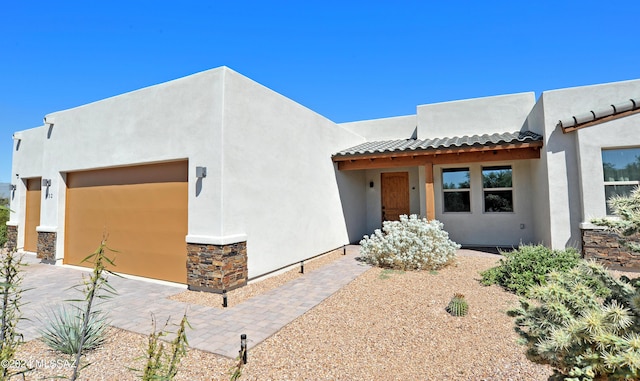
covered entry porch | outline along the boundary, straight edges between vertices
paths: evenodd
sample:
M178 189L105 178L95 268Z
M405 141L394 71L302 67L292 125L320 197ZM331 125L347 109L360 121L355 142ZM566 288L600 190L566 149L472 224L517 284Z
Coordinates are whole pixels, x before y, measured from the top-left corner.
M529 131L520 131L512 133L478 135L426 140L415 139L369 142L336 153L332 158L340 171L363 171L366 180L367 228L369 233L381 226L383 221L397 219L400 214L417 214L442 221L454 240L467 246L503 245L508 246L534 240L533 207L530 201L532 166L537 164L543 142L541 136Z

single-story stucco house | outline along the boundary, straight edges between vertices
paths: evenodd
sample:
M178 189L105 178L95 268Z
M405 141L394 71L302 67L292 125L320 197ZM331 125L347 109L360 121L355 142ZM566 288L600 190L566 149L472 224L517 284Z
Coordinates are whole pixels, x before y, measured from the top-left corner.
M10 244L52 263L76 265L97 247L106 232L109 246L117 249L117 272L185 284L192 289L214 291L240 286L252 279L358 240L400 215L413 213L441 220L452 239L466 246L507 246L539 242L553 248L579 247L593 241L590 219L611 214L606 205L607 196L628 192L640 182L640 80L547 91L538 98L531 92L416 106L414 115L338 124L224 66L68 110L46 114L43 126L14 133L10 227Z

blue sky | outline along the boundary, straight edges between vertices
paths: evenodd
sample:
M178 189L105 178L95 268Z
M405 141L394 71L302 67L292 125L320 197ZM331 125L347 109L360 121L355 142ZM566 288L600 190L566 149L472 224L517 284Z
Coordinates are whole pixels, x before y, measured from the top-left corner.
M411 114L419 104L527 91L539 93L544 90L640 78L640 53L636 41L640 1L537 1L533 2L497 1L391 1L280 1L258 2L234 1L111 1L7 1L0 5L0 53L0 182L11 181L12 132L40 126L44 115L220 66L227 66L337 122Z

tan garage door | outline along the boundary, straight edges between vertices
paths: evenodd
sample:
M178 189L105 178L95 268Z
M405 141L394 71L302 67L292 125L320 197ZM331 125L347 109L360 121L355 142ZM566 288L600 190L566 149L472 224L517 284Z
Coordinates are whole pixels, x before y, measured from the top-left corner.
M37 248L38 236L36 228L40 223L41 201L41 178L27 179L25 226L24 251L37 252Z
M168 163L68 173L67 182L64 263L85 266L81 261L98 247L104 232L108 235L107 245L117 251L114 271L134 275L182 283L186 283L186 242L188 215L188 161Z

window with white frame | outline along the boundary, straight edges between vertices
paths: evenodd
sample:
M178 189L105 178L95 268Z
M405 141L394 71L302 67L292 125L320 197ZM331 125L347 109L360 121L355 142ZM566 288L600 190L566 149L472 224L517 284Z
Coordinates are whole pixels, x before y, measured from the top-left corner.
M511 166L492 166L482 168L484 208L484 212L513 212L513 195L512 172Z
M607 200L614 196L628 196L634 188L640 185L640 148L622 148L618 149L602 149L602 161L604 178L605 194ZM613 215L614 213L607 201L606 206L607 215Z
M470 177L469 168L448 168L442 170L443 198L443 212L470 212Z

